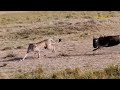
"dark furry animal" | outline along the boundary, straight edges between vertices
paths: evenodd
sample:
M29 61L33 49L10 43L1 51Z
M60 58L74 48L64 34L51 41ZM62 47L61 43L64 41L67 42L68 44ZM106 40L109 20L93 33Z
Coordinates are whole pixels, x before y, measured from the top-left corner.
M104 36L97 38L93 38L93 47L96 48L92 51L94 51L102 47L109 47L114 46L120 44L120 35L116 35L114 36Z

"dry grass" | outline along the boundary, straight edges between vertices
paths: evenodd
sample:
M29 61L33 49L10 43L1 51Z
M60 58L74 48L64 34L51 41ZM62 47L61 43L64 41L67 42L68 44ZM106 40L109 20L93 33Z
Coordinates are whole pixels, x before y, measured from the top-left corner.
M15 13L5 14L1 14L0 17L1 17L0 19L0 23L1 25L14 24L28 23L32 23L46 21L46 20L48 21L52 19L56 19L56 20L65 18L67 19L71 19L71 18L75 19L84 18L97 18L102 19L111 17L118 16L120 14L119 11L104 11L106 12L102 11L76 11L78 12L74 11L34 11L34 12L32 11L30 12Z
M23 73L19 72L21 73L14 75L16 76L12 78L21 79L44 79L45 78L43 72L43 68L39 67L40 68L35 68L37 69L30 72Z
M6 51L7 55L3 58L2 59L10 58L14 58L17 56L12 52L7 52L8 51L14 51L17 49L26 49L28 45L28 43L32 42L36 42L47 37L61 37L64 41L64 38L67 42L69 40L74 41L78 41L82 39L84 40L90 38L94 35L106 34L110 33L111 28L112 25L102 23L98 24L94 21L97 20L103 20L103 21L112 17L115 17L120 15L120 12L118 11L76 11L33 11L29 12L15 13L4 14L0 14L0 46L1 51ZM39 71L33 71L29 73L28 72L23 74L24 73L22 73L16 76L19 78L35 78L39 79L44 78L57 79L61 78L62 79L89 79L93 78L96 79L103 78L101 79L108 78L119 78L119 68L116 68L119 66L113 66L106 69L102 71L84 72L83 74L79 68L73 69L69 68L62 71L50 74L48 78L48 76L44 76L43 73L42 69L36 69ZM88 19L90 20L84 23L83 23L80 21ZM61 56L69 56L66 54L61 54ZM114 23L113 27L115 25ZM120 32L115 32L118 33Z
M70 69L72 68L67 68L64 70L51 73L48 74L50 75L45 75L42 68L37 68L36 70L29 73L24 73L15 75L15 78L20 79L120 79L120 67L117 65L111 65L109 66L103 70L97 71L90 71L84 72L79 69L81 68Z
M92 19L98 19L96 18L102 19L107 16L107 18L117 16L120 14L119 11L82 11L45 11L31 11L31 12L13 13L4 14L0 14L0 24L1 30L0 37L0 41L5 44L6 47L8 47L8 44L6 43L9 43L9 47L12 48L18 47L21 42L24 44L21 46L25 46L28 42L34 41L33 42L39 39L46 37L51 37L59 35L67 35L74 34L74 37L69 36L72 39L76 38L78 36L84 38L88 37L89 36L93 34L91 33L98 33L96 32L100 30L96 27L96 24L91 24L89 23L94 23L94 20ZM43 27L42 25L40 26L35 27L31 29L24 25L28 24L31 24L30 28L35 23L41 23L43 22L47 24L48 22L52 22L50 21L57 21L53 26L49 25ZM78 20L82 18L87 19L89 18L93 22L82 24L78 22L76 22L73 26L72 23L74 23L69 21L69 20L73 21L74 19ZM19 41L19 43L17 42L15 41ZM6 42L3 41L5 40ZM101 28L100 26L99 28ZM3 29L5 30L2 30Z

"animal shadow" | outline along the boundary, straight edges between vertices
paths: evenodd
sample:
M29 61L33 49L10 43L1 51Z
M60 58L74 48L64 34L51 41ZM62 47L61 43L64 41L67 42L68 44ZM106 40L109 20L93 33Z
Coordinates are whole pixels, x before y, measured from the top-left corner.
M67 54L61 53L63 54L59 54L56 56L46 57L49 58L56 58L67 57L71 57L74 56L72 57L83 56L93 56L104 55L108 55L113 53L90 53L78 54Z

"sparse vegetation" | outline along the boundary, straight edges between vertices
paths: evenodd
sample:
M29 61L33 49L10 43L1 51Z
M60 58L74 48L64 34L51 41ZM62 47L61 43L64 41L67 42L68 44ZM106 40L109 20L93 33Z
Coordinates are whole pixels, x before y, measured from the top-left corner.
M15 75L14 79L15 78L20 79L44 79L43 69L41 67L37 68L37 69L30 72L22 73L20 72L19 74Z
M81 68L76 68L74 69L68 68L64 70L60 71L52 72L54 73L49 73L49 75L45 75L42 69L43 68L38 68L38 69L29 73L24 73L16 75L16 78L21 79L120 79L120 67L117 65L113 65L109 66L103 70L93 71L88 71L84 72L79 69Z
M30 60L18 63L17 61L20 61L25 53L28 45L28 43L40 41L42 39L44 39L50 37L54 38L57 37L61 37L63 42L62 43L60 48L62 47L61 53L58 49L59 54L57 58L55 55L56 63L60 55L60 58L63 59L63 58L72 59L72 57L76 55L76 57L82 56L81 52L79 56L79 50L82 50L82 48L86 50L91 45L85 47L85 45L90 44L91 40L89 43L86 41L94 36L94 35L117 34L119 33L119 25L113 23L115 22L119 23L120 18L114 19L111 17L116 17L120 16L120 11L68 11L27 11L29 12L16 13L0 14L0 45L1 55L0 53L1 58L1 62L4 61L7 63L9 61L11 62L9 66L9 64L3 64L3 66L5 66L9 68L14 67L12 68L16 69L15 65L16 63L17 68L21 66L20 72L12 78L27 79L31 79L29 78L36 79L47 79L45 78L54 79L112 79L119 79L120 77L120 71L119 66L111 66L100 71L89 71L85 72L80 70L80 68L74 68L76 69L69 68L65 69L65 70L53 72L48 74L47 77L44 73L44 70L40 67L35 70L28 72L23 73L22 70L25 66L28 68L27 66L31 66L35 63L32 62L38 63L32 67L36 67L34 66L39 64L37 61L32 59ZM68 51L64 53L62 51L66 48L70 48L62 44L70 44L65 42L67 42L68 41L73 41L73 44L69 45L71 50L70 53ZM87 44L83 45L84 46L78 44L80 42L84 42L83 41L87 42ZM52 64L54 60L46 60L48 64ZM70 62L65 59L65 63ZM41 60L40 64L42 64L45 60L43 61ZM50 65L44 64L48 67ZM103 58L101 62L104 61ZM47 59L47 56L44 58ZM83 60L81 59L80 63ZM78 50L78 54L76 54L77 52ZM89 68L89 64L87 68ZM77 44L78 46L76 49ZM53 57L51 56L52 57L48 59L50 59ZM78 41L78 43L75 42ZM112 22L113 24L110 23ZM112 58L114 57L109 57Z
M36 11L32 12L33 11L29 12L31 11L27 12L28 13L24 12L20 13L16 13L4 14L0 15L1 19L0 17L0 24L2 25L13 24L18 23L16 24L23 23L31 23L46 21L47 19L47 21L52 19L59 18L59 19L64 18L69 19L73 18L74 19L85 18L89 19L87 18L99 18L99 19L112 17L115 16L119 16L120 14L120 12L118 11L76 11L78 12L74 11L46 11L48 12L44 11L38 11L40 12Z
M33 11L29 12L16 13L2 14L0 16L0 27L6 29L6 32L1 31L0 36L0 41L1 41L5 40L9 42L5 43L5 46L7 46L6 44L11 42L8 41L13 41L12 43L15 45L17 39L19 41L24 41L24 45L29 42L34 40L35 41L44 37L48 36L65 35L74 34L75 36L69 39L75 38L79 35L81 36L78 38L82 38L87 37L93 33L100 30L96 27L96 23L95 25L91 23L95 23L94 20L94 19L103 17L107 17L108 18L114 16L118 16L120 13L119 11L98 11L77 11L79 12L74 11L68 12L70 11L46 11L37 11L31 12ZM82 22L78 22L76 21L74 25L73 23L75 22L71 22L68 20L72 20L72 21L77 19L78 20L82 18L91 20L84 24L80 23ZM32 28L28 28L28 27L26 24L30 25L29 24L34 25L34 23L39 23L37 22L41 23L40 26L36 26ZM13 48L14 46L11 44L10 48L11 47ZM51 25L49 25L49 23L54 23ZM16 47L18 47L18 45L15 46ZM56 19L57 17L58 21ZM44 25L45 23L45 27Z

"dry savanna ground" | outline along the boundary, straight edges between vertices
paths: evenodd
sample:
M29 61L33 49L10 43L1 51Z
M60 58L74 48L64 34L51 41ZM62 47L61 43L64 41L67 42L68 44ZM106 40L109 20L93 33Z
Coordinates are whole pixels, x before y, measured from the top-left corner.
M39 67L43 69L44 74L49 76L49 72L50 73L66 69L66 68L70 68L72 69L76 68L80 68L80 70L85 71L102 70L110 65L119 65L120 63L120 45L106 48L103 48L94 52L95 54L94 56L93 53L93 49L92 42L93 36L98 37L102 35L119 35L120 33L120 12L116 11L32 11L22 12L24 11L18 12L9 12L5 11L5 12L1 11L0 14L0 78L15 78L16 74L27 73L32 71ZM41 50L41 56L38 60L37 55L33 54L35 53L30 53L28 57L23 61L19 61L24 57L29 43L37 42L45 39L47 38L53 38L56 42L55 46L56 48L56 52L54 53L50 52L52 51L45 50ZM61 38L62 42L57 43L59 38Z

